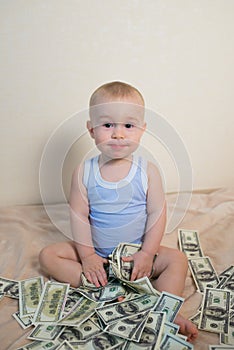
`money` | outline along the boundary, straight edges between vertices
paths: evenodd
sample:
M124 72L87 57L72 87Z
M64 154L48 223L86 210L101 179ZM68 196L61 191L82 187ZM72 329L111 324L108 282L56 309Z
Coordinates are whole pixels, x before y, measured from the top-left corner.
M209 345L209 350L229 350L233 349L233 347L220 345Z
M136 244L120 243L117 248L115 252L116 256L116 259L114 256L114 260L117 261L117 265L123 280L130 280L132 272L133 266L133 262L124 262L122 259L122 257L126 257L130 256L139 251L141 246L140 244Z
M206 288L203 300L202 307L201 316L199 325L199 329L206 330L211 332L220 333L228 333L229 321L230 296L230 291L211 288Z
M82 287L82 286L78 288L79 293L89 299L98 302L96 301L103 302L112 301L118 298L118 297L127 295L126 287L125 289L123 285L120 285L122 284L116 282L116 283L107 284L107 285L103 287L96 290L90 289L86 287Z
M66 341L64 341L55 349L58 350L75 350L74 346L73 348L72 345L70 343L65 340Z
M171 334L166 334L163 339L163 340L160 345L160 350L191 350L193 349L193 345L190 343L175 335Z
M15 350L48 350L53 350L57 349L58 345L59 344L52 342L54 341L44 342L39 341L35 341L22 347Z
M148 317L148 311L145 312L140 312L122 319L121 319L116 322L111 324L105 328L106 333L107 332L126 339L139 342L143 329Z
M209 257L200 257L196 258L188 259L189 267L196 285L198 289L201 293L204 292L205 288L207 287L211 288L215 288L219 282L219 279L217 274L211 262Z
M61 326L53 325L49 325L45 324L47 325L37 325L32 331L29 335L28 338L29 339L44 341L48 340L55 340L59 335L62 331L63 327Z
M32 278L20 281L19 284L19 310L20 316L21 318L27 316L33 315L35 312L39 303L39 300L42 292L43 286L43 279L40 275L40 277Z
M228 333L221 333L220 336L220 344L233 345L234 345L234 313L233 309L230 313L229 322Z
M125 317L125 318L136 313L153 309L158 299L156 296L150 295L148 295L144 294L146 295L141 295L130 300L115 303L108 305L96 309L97 314L98 314L106 325L108 325L121 319Z
M74 326L74 325L78 326L82 323L95 312L95 309L101 304L88 299L87 299L83 297L77 302L67 315L58 321L58 324L63 325Z
M197 230L192 230L178 229L178 238L180 250L184 252L188 258L201 257L203 256L203 254L199 238L199 234Z
M0 277L0 293L12 298L17 299L19 298L19 290L18 281L13 280L4 278L5 277Z
M12 314L12 316L18 323L23 329L26 329L32 326L33 325L32 318L31 316L20 317L20 316L19 312L16 312Z
M54 282L47 282L44 287L39 303L34 315L33 322L35 324L42 323L46 322L52 324L58 322L62 315L65 304L66 296L68 292L69 286L70 285L62 283Z
M166 316L166 321L173 322L181 307L183 303L184 299L180 297L166 292L162 292L160 297L157 302L157 303L154 308L155 311L160 311L165 312Z
M106 349L111 350L115 349L118 350L125 349L121 347L125 344L126 341L122 338L106 332L99 332L96 336L92 338L85 342L73 341L70 342L75 349L84 350L97 350Z

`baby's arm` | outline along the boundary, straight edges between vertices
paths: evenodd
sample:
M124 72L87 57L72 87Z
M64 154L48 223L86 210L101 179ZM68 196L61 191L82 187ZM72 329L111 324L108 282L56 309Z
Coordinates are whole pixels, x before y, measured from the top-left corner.
M83 173L83 166L80 166L74 171L72 179L70 195L70 212L71 226L73 237L76 247L79 259L81 260L83 271L87 279L98 287L107 283L107 277L103 265L107 260L97 255L93 246L92 238L89 220L89 208L86 188L84 186L82 181Z
M132 280L138 279L144 276L150 276L152 271L152 267L155 255L157 254L163 234L165 229L166 219L166 206L165 197L162 184L161 177L157 168L154 164L150 163L148 165L148 181L147 204L147 222L145 234L143 243L140 251L134 254L130 257L123 257L123 261L134 261L134 265L131 277L131 281Z

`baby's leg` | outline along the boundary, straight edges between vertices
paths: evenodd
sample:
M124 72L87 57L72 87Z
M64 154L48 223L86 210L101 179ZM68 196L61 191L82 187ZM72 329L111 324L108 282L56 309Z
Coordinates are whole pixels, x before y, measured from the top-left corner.
M39 255L39 260L41 267L42 271L51 277L58 281L70 283L71 286L75 287L79 286L81 282L80 278L82 270L82 267L76 250L75 245L72 241L62 242L53 244L43 248Z
M154 272L152 277L157 279L151 282L155 288L160 291L166 291L173 294L181 296L183 292L185 284L185 281L187 273L188 265L186 256L180 251L176 249L173 249L161 246L159 249L158 255L155 261L153 268Z
M165 291L175 295L182 296L184 288L188 265L186 256L178 250L165 247L160 247L158 254L153 267L154 273L152 277L157 279L152 280L152 286L159 291ZM188 341L192 341L197 337L198 331L195 325L190 321L186 319L180 314L176 317L175 321L180 327L180 332L188 337Z

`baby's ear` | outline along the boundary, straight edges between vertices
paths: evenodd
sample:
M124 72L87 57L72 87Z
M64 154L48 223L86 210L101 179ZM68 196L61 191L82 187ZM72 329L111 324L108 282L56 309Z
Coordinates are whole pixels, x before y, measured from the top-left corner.
M94 138L94 135L93 128L92 124L90 120L88 120L86 126L89 132L91 137Z

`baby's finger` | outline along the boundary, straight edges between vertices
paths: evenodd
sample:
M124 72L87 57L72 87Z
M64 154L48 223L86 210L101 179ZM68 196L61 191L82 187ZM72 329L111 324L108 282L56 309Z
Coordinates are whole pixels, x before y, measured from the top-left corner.
M134 260L132 255L128 256L122 256L122 260L126 262L130 262Z
M104 269L100 271L99 269L97 272L96 271L97 277L102 286L105 286L107 283L107 276Z
M92 283L97 287L100 287L100 285L99 281L95 272L87 272L86 276L90 281ZM88 277L89 275L89 279Z

